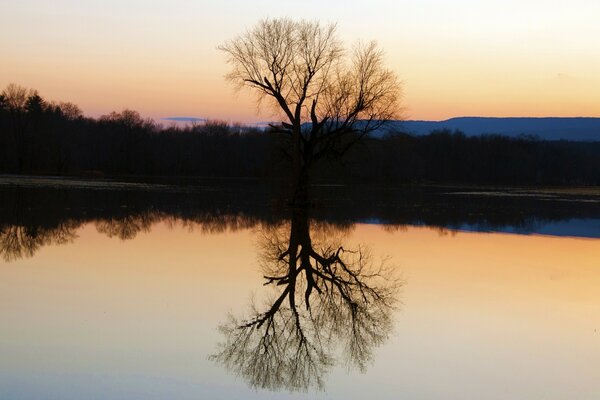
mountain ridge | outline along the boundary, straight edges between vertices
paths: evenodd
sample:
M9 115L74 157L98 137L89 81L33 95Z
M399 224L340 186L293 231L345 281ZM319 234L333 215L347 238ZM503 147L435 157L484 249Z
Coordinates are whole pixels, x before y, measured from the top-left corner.
M379 133L379 135L391 132L400 132L418 135L424 135L436 130L462 131L466 136L477 136L487 134L497 134L512 137L518 137L524 135L536 136L545 140L600 141L600 118L596 117L455 117L440 121L415 120L397 121L390 121L387 127Z
M543 140L600 141L600 117L492 117L462 116L439 121L421 120L391 120L375 132L371 133L371 137L381 137L390 133L405 133L415 135L426 135L432 132L441 130L460 131L467 136L475 136L496 134L510 137L533 136ZM207 122L206 118L190 117L167 117L160 120L183 124ZM263 129L267 128L267 123L263 122L248 125ZM308 122L305 126L311 126Z

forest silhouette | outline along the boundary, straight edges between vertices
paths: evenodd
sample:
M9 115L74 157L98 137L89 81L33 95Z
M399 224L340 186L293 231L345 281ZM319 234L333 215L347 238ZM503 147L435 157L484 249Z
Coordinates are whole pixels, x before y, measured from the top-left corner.
M289 139L286 134L272 128L261 129L215 121L193 126L163 126L152 120L143 118L135 111L114 112L98 118L85 117L77 106L71 103L58 103L45 100L37 92L10 84L0 95L0 173L75 176L98 178L133 176L162 177L240 177L264 179L288 179L292 172L291 158L283 152ZM600 185L600 142L543 141L532 137L511 138L495 135L468 137L460 132L437 131L425 136L413 136L399 131L380 138L364 138L344 154L344 158L325 157L316 161L312 167L311 182L359 183L368 182L393 184L414 183L456 183L522 185Z

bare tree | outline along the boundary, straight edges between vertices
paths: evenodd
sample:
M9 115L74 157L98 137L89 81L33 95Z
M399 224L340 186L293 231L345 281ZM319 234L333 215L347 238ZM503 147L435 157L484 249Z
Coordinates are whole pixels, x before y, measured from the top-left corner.
M13 138L16 144L17 172L21 173L24 167L28 142L27 144L26 132L29 119L27 115L28 103L29 99L39 95L34 91L13 83L9 83L0 95L4 98L5 107L9 113L12 122Z
M334 354L339 349L347 366L364 370L372 357L373 350L385 341L392 328L392 314L397 302L397 292L400 282L392 278L391 271L385 264L374 264L367 248L363 246L352 250L343 247L341 241L343 236L317 225L317 235L310 235L311 222L304 208L294 208L291 223L263 228L262 233L260 258L266 285L274 287L274 294L263 307L252 304L250 316L243 318L232 317L220 328L225 338L218 352L211 358L246 379L255 388L306 390L311 387L323 388L325 375L337 360Z
M277 132L288 135L291 139L290 156L292 160L294 189L292 203L305 202L310 168L314 162L326 155L342 155L358 140L398 115L400 86L396 75L384 66L383 55L374 42L356 45L352 51L345 50L336 33L336 24L323 25L317 22L297 21L284 18L262 20L250 30L218 47L227 54L231 70L227 77L238 88L249 88L257 94L259 101L265 100L281 114L284 120L271 126Z
M7 106L10 110L18 110L22 111L25 110L26 104L28 99L33 93L32 91L26 88L16 84L10 82L2 92L2 96L5 98Z
M76 104L69 102L60 102L57 106L58 108L67 120L72 121L83 117L83 113L80 108Z

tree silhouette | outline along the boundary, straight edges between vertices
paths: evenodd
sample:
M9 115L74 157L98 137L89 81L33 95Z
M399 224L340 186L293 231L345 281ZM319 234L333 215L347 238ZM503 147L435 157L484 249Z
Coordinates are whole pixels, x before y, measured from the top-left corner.
M8 101L6 96L3 91L1 94L0 92L0 112L4 112L7 110L8 106Z
M16 84L12 83L6 86L1 95L4 98L5 106L8 111L11 122L14 142L16 146L17 172L21 173L25 167L27 147L28 143L27 138L27 128L29 121L27 114L28 99L35 94L34 92Z
M90 178L136 176L169 178L198 177L259 178L261 182L287 180L285 186L295 188L307 186L310 165L310 183L382 183L391 185L407 183L435 183L501 185L600 185L600 142L547 141L525 136L515 138L496 135L468 136L458 131L440 130L421 137L392 131L383 137L378 135L362 141L360 146L353 146L366 123L364 117L354 122L355 132L341 129L340 135L330 134L336 125L326 121L315 134L306 100L301 113L308 122L301 125L300 147L302 155L300 185L290 177L293 172L291 160L293 138L289 129L283 129L283 124L264 130L211 121L191 126L173 126L163 127L131 110L116 112L97 118L84 117L78 107L71 103L47 101L34 90L11 84L0 93L0 173L23 173L33 175L72 175ZM316 111L321 119L320 108L328 97L321 92ZM307 197L305 192L295 204L301 204ZM344 153L342 166L337 156ZM264 99L273 99L270 95L263 94Z
M279 124L271 126L274 132L281 133L289 137L288 153L292 161L293 181L292 204L305 204L310 168L315 162L327 155L342 155L358 140L398 114L399 84L395 74L384 66L382 53L373 41L367 45L359 44L348 54L337 37L335 25L322 25L316 22L298 21L283 19L263 19L252 29L219 47L227 54L231 69L228 78L239 88L246 87L252 89L261 100L267 100L285 119Z
M375 266L367 249L363 246L353 250L345 249L332 230L317 228L318 238L311 238L310 223L306 210L297 208L293 212L291 223L264 229L262 235L260 257L266 285L274 287L277 293L263 308L253 304L250 317L238 319L232 316L220 329L225 339L212 359L244 378L254 388L305 390L311 387L323 388L325 375L337 360L333 354L336 349L340 350L347 366L364 370L371 359L374 348L383 343L392 329L392 312L396 306L399 281L390 278L390 270L383 265Z
M0 225L0 254L6 263L26 257L32 257L40 248L50 245L59 245L71 243L77 238L76 229L80 226L72 220L64 220L57 226L50 228L33 225Z
M66 215L62 215L59 219L51 224L47 224L35 218L29 209L30 201L26 191L17 188L11 193L1 192L3 202L0 208L6 210L10 216L10 220L6 221L6 216L0 217L0 257L8 263L26 257L31 257L41 248L48 245L60 245L73 242L77 237L77 229L82 223Z
M154 224L160 221L165 217L161 214L154 211L147 211L139 213L128 214L117 217L112 217L103 219L96 222L96 230L100 233L106 234L109 238L116 237L122 240L128 240L133 239L141 232L149 232L153 224Z

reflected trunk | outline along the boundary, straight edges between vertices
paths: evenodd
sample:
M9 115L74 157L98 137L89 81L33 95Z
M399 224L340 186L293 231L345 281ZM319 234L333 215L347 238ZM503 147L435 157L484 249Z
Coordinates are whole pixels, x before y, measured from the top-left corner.
M220 328L225 338L220 349L212 358L248 381L253 388L305 390L311 387L323 388L325 376L334 364L336 350L340 350L347 365L363 370L372 358L373 350L384 342L392 328L392 313L397 301L398 282L391 278L391 271L382 264L376 266L372 261L368 248L363 245L351 250L344 248L340 232L329 231L327 226L316 225L310 220L307 208L297 207L293 210L288 224L263 229L260 256L265 284L274 288L274 296L262 306L252 305L252 315L238 319L233 317ZM310 230L320 233L315 241Z

